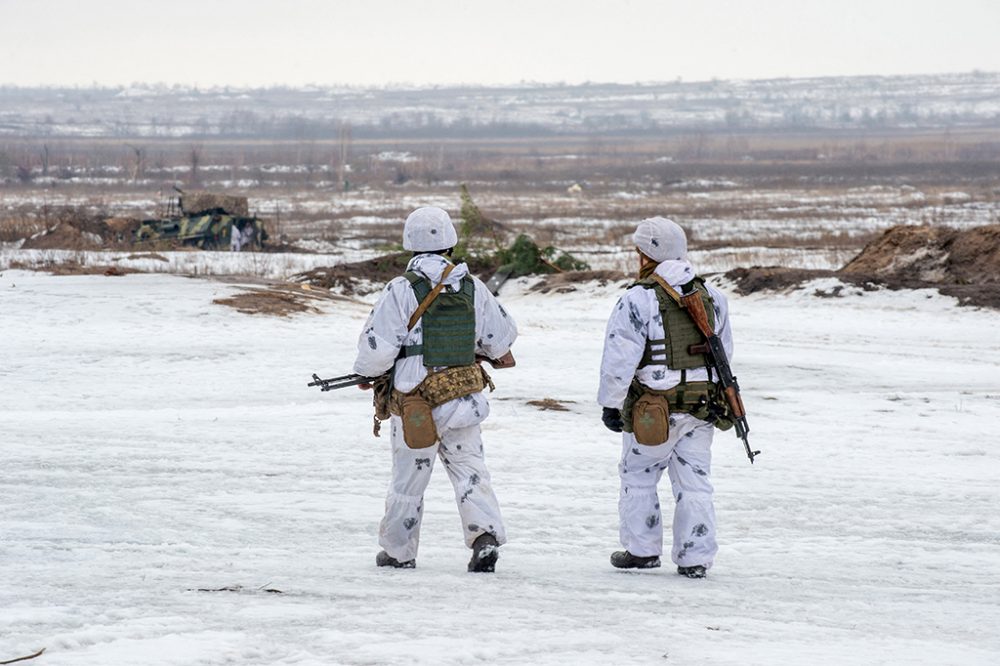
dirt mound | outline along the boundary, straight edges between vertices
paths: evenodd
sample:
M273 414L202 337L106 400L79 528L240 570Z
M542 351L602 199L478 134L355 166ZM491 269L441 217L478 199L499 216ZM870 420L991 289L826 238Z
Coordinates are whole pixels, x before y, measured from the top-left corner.
M549 292L564 293L575 291L581 283L597 282L599 286L605 286L609 283L624 282L628 280L628 276L621 272L608 270L589 270L585 271L569 271L561 273L547 275L530 289L544 294Z
M778 291L795 288L810 280L837 275L835 271L819 270L792 269L771 266L767 267L737 268L729 271L724 276L735 283L737 292L745 295L763 291Z
M989 225L962 231L947 228L922 226L897 226L886 231L882 236L868 244L858 256L841 269L841 273L868 274L885 280L946 285L957 284L1000 284L1000 225Z
M1000 309L1000 225L989 225L961 231L955 229L921 226L899 226L889 229L880 237L867 245L857 257L838 271L788 269L780 267L737 268L726 273L726 277L734 282L739 293L748 294L764 290L779 290L795 288L810 280L825 277L833 277L868 291L883 287L891 289L935 288L942 294L956 297L961 304L995 308ZM840 292L817 294L837 296Z
M44 231L26 239L21 248L26 249L66 249L83 250L100 249L105 245L100 235L85 231L79 227L67 222L59 222Z
M403 274L413 254L408 252L400 252L362 261L326 267L321 267L292 276L290 280L325 289L336 289L342 293L349 294L356 293L358 286L365 283L381 285ZM485 281L491 277L498 267L497 263L478 257L470 257L466 261L471 273Z
M403 274L412 255L406 252L402 252L353 263L341 264L329 267L321 267L292 276L289 281L308 284L323 289L336 289L347 294L353 294L359 281L364 280L379 283L384 283Z
M1000 225L990 225L971 229L958 233L949 247L948 271L958 282L969 284L1000 284Z
M22 246L25 249L55 249L88 250L104 249L116 246L125 240L130 238L140 223L137 219L120 217L105 217L78 209L71 208L61 212L56 222L43 231L27 238Z

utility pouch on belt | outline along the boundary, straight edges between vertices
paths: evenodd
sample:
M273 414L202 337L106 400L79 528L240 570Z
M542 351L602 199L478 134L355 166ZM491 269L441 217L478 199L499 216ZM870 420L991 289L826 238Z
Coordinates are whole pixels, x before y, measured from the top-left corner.
M478 364L473 365L453 367L429 374L415 389L408 393L393 390L388 406L391 413L400 416L402 420L405 442L411 448L427 448L437 442L438 436L432 416L432 409L451 400L482 391L488 385L492 391L494 386L486 371Z
M671 413L688 413L698 419L712 423L716 429L727 430L733 427L732 416L717 384L703 381L685 382L666 390L656 390L645 386L637 380L632 381L621 411L625 431L633 433L640 444L655 445L665 442L669 433L669 418ZM661 412L665 424L660 428Z
M646 392L636 399L632 407L632 430L637 442L644 445L660 445L668 439L669 431L669 406L668 399L663 395Z
M409 394L401 395L399 400L404 440L409 448L420 449L432 446L437 442L438 435L432 415L432 406L418 391Z

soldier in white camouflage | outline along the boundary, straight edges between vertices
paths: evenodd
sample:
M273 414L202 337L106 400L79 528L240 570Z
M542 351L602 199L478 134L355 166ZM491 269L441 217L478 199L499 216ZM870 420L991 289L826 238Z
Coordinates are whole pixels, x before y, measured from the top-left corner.
M390 403L390 433L393 464L385 511L379 530L378 566L402 568L415 567L423 510L424 495L436 458L441 460L453 485L462 524L465 544L473 550L469 571L493 572L500 547L506 540L505 529L484 456L479 424L489 415L490 407L483 390L489 380L475 358L498 359L507 355L517 335L516 324L482 282L470 274L466 263L453 264L449 258L458 238L448 213L440 208L424 207L411 212L404 225L403 248L413 252L405 274L387 283L360 335L354 372L370 378L391 371L394 386ZM417 309L429 302L422 314ZM429 298L440 284L439 293Z
M698 277L687 259L687 242L683 229L668 219L656 217L641 221L633 237L640 263L639 279L619 299L608 322L601 368L598 402L603 406L602 420L611 431L622 432L622 452L619 466L620 488L620 541L626 550L613 553L610 563L617 568L659 568L663 545L663 530L657 485L665 470L670 478L674 502L671 556L679 574L693 578L704 578L716 555L716 523L710 474L713 430L732 427L711 369L704 354L695 350L705 340L678 300L678 295L699 293L711 326L719 337L727 357L732 355L732 337L725 295Z

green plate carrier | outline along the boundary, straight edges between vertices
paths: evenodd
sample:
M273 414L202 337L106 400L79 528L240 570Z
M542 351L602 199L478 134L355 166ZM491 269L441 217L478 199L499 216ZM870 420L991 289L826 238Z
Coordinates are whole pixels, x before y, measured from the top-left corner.
M423 365L427 367L451 367L472 365L475 361L475 286L471 276L465 276L461 281L461 288L455 292L442 291L422 316L422 344L402 347L400 358L423 354ZM422 302L432 288L430 281L415 272L406 272L405 276L412 286L418 303Z
M664 339L648 339L644 353L638 367L644 367L650 365L664 365L673 370L683 370L701 367L705 367L705 357L701 354L690 354L687 349L692 345L704 343L704 339L689 315L650 277L633 284L649 289L654 289L657 297L665 335ZM697 277L681 288L681 293L689 293L692 288L697 289L701 295L710 326L714 329L715 323L714 303L701 278Z

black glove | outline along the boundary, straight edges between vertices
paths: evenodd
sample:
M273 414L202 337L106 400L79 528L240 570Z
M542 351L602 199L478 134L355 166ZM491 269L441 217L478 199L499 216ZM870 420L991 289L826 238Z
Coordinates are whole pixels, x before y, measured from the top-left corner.
M613 432L622 432L624 423L619 409L604 407L602 415L602 421L607 428Z

